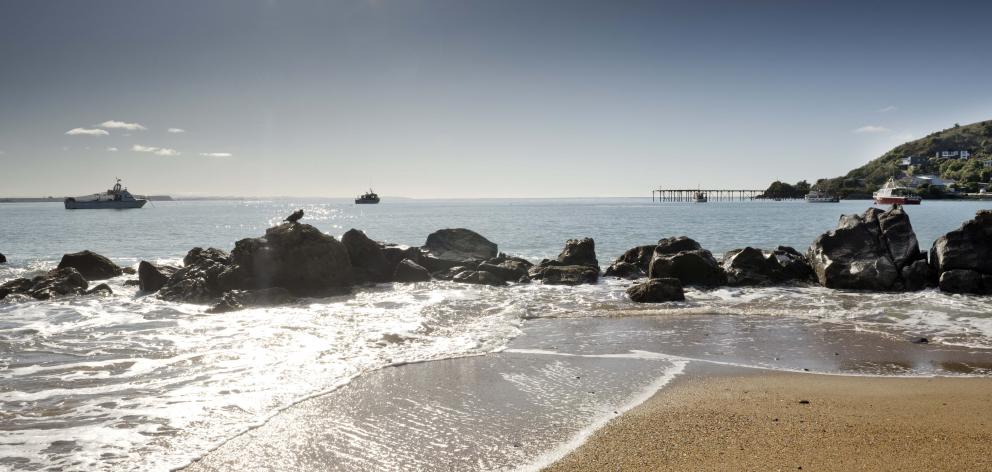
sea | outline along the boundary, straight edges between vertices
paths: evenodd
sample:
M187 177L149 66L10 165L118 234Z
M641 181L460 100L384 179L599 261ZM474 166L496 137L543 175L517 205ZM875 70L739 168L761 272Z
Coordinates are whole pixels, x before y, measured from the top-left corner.
M259 426L303 400L337 392L368 375L390 367L513 351L514 340L528 334L553 339L563 326L595 322L598 339L587 344L594 347L606 339L633 335L628 320L637 319L646 346L657 346L715 326L736 326L723 332L725 343L747 342L755 352L772 350L740 326L839 326L898 342L925 335L931 345L979 353L992 353L992 297L943 294L933 289L915 293L868 293L808 287L689 289L686 302L661 305L636 305L624 296L630 281L603 279L597 284L575 287L522 284L493 288L438 281L358 287L348 296L307 299L297 304L207 315L204 306L167 302L137 293L126 275L108 281L115 294L15 303L0 301L0 470L171 470L185 466L225 442ZM680 234L694 238L718 257L733 248L792 246L803 252L818 235L835 227L841 214L863 213L871 201L813 204L797 201L662 203L643 198L423 200L384 198L380 205L356 205L343 199L153 201L141 210L66 210L54 203L0 203L0 250L9 261L0 266L0 282L39 274L56 266L62 254L87 249L106 255L122 266L136 267L140 260L176 265L193 246L231 249L238 239L260 235L298 208L305 210L303 221L335 237L357 227L374 239L413 246L421 246L429 233L442 228L470 228L498 244L499 251L533 260L556 257L568 238L593 237L599 262L604 268L627 249ZM923 249L992 202L929 201L906 208ZM618 389L610 401L629 405L646 387L677 372L663 369L648 372L630 389L619 388L633 379L604 375L604 384ZM581 432L599 421L580 408L556 413ZM900 369L899 375L954 375L937 367L913 364ZM513 469L535 458L509 455L480 469ZM535 385L509 371L502 377L525 391ZM868 364L846 368L851 373L872 373ZM645 321L664 324L665 330L645 331ZM797 369L770 361L765 368Z

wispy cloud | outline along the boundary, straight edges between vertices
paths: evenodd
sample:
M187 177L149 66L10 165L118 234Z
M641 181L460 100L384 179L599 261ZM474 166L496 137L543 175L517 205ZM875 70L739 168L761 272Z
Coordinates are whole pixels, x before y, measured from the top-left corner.
M854 133L861 134L871 134L886 133L890 131L889 129L881 126L871 125L867 125L853 130Z
M105 136L110 134L106 130L93 128L74 128L64 133L67 135L78 136Z
M181 153L174 149L140 145L137 144L132 146L132 151L147 153L150 153L161 156L177 156L181 154Z
M112 152L117 152L119 149L116 147L109 147L108 146L107 151Z
M178 134L179 133L184 133L187 131L186 130L181 128L177 128L173 127L174 128L168 128L167 132L172 133Z
M899 108L895 107L897 106L889 105L878 110L879 113L886 113L890 112L895 111Z
M146 127L139 123L132 123L114 120L109 120L98 125L103 128L110 129L140 130L147 130Z
M217 157L221 158L228 157L232 157L233 155L232 153L226 152L212 152L210 153L200 153L201 156L208 157Z

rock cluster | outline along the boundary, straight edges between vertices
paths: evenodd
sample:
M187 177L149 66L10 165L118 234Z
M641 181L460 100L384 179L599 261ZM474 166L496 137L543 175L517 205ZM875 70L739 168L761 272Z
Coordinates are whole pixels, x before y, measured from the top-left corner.
M992 294L992 210L982 210L977 213L975 218L964 223L957 229L949 232L936 240L930 250L930 263L941 290L953 293Z
M814 241L807 252L807 258L810 262L817 280L822 285L829 288L883 291L892 290L919 289L921 281L925 286L929 269L925 261L926 254L921 252L907 214L900 206L884 211L871 207L862 215L845 215L841 217L837 228L822 235Z
M61 296L85 294L88 287L88 282L77 269L70 267L55 268L44 275L37 276L31 279L20 278L9 281L0 286L0 300L11 296L17 296L28 297L39 300L45 300Z
M63 256L57 268L75 268L88 281L107 279L119 276L123 274L123 270L109 259L106 257L88 250L85 250L80 252L62 255Z
M599 264L595 254L595 241L589 237L580 239L571 239L567 241L563 250L555 260L545 259L529 269L528 274L531 279L540 280L545 284L562 285L594 284L598 281L600 270Z

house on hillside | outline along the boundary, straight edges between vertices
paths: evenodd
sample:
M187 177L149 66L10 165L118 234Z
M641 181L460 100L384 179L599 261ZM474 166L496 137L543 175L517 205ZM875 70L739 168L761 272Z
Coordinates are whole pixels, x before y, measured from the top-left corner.
M929 160L929 158L924 156L910 156L900 160L900 166L904 168L919 166L926 164Z
M966 150L956 150L952 151L937 151L934 158L955 159L968 159L970 156L970 152Z
M928 185L932 188L938 188L945 189L955 184L955 181L948 179L942 179L935 175L920 175L918 176L911 176L907 186L918 188L925 185Z
M992 159L987 160L983 161L983 167L986 168L992 168Z

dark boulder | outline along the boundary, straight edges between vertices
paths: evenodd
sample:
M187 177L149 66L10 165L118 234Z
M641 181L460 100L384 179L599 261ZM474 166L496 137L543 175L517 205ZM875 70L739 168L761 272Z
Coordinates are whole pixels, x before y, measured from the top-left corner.
M654 251L649 269L649 278L666 278L673 277L679 279L683 285L690 286L715 287L726 284L727 280L726 274L720 265L708 250L702 249L698 242L683 236L675 238L668 238L660 240Z
M490 259L478 265L477 270L488 272L508 282L525 282L529 281L529 276L528 271L534 264L524 259L502 254L496 258Z
M412 247L401 245L386 244L382 246L383 254L387 261L390 273L394 273L399 263L404 260L407 259L423 267L422 263L424 256L423 251L418 247Z
M364 232L356 229L351 229L342 236L341 243L346 247L356 280L363 282L386 282L391 278L392 272L390 265L380 245L366 236Z
M88 287L88 282L75 268L65 267L51 270L45 274L37 276L32 279L21 278L10 281L0 286L0 299L12 295L18 295L29 296L35 299L44 300L67 295L82 295Z
M943 291L955 291L961 293L959 287L969 288L973 277L958 273L949 276L946 284L944 275L950 271L960 270L976 272L981 275L992 276L992 210L980 210L974 218L965 222L958 229L951 231L940 237L933 243L930 252L930 262L940 281L939 286Z
M652 253L652 260L655 253L657 254L673 255L682 252L699 250L703 249L699 243L692 239L685 236L677 236L679 237L666 238L659 240Z
M603 275L628 279L635 279L643 276L647 274L656 245L643 245L628 250L614 261L606 270Z
M205 303L218 299L224 292L238 288L242 288L243 283L230 259L229 255L224 251L214 248L203 249L198 247L190 250L184 258L184 266L175 272L159 290L159 297L171 301L193 303Z
M158 291L161 287L165 285L169 278L177 272L180 268L169 266L158 266L146 261L140 261L138 268L138 285L141 291L148 293L152 293Z
M497 245L472 230L461 228L443 229L433 232L428 236L423 249L435 258L447 261L468 261L472 260L481 261L498 256L498 249Z
M455 282L462 283L497 286L501 286L506 284L506 281L500 277L492 273L484 271L467 269L459 272L450 279Z
M557 258L557 261L564 265L570 266L572 265L592 267L599 271L599 265L595 251L595 241L591 238L583 238L581 239L569 239L566 243L564 248Z
M895 206L891 209L883 212L878 209L873 209L881 232L881 238L891 257L896 267L900 270L918 260L927 258L925 253L921 252L918 241L907 214L901 206Z
M483 261L477 259L455 260L442 259L429 254L425 254L418 263L427 269L432 274L440 273L449 271L454 268L459 267L466 267L475 268Z
M415 282L422 282L431 280L431 276L427 269L419 265L411 259L404 259L397 264L392 278L396 282L410 283Z
M751 247L729 251L724 257L722 264L728 279L728 284L735 286L754 285L765 285L792 282L806 282L811 280L812 272L805 258L793 248L780 246L773 251L769 252Z
M122 267L121 269L123 273L124 274L131 275L135 275L137 272L135 268L131 267Z
M974 270L960 269L953 269L942 272L939 278L939 287L941 291L952 293L973 294L982 294L986 292L983 282L983 274Z
M901 275L904 289L908 291L918 291L933 285L934 278L932 269L929 263L924 259L920 259L902 268Z
M901 266L897 265L888 247L904 248L909 247L917 240L902 209L893 209L886 212L870 209L863 215L843 215L837 228L818 237L809 248L807 256L818 282L827 288L870 290L893 290L901 285ZM890 231L887 235L881 225L882 220L887 220ZM900 250L900 261L905 262L905 252Z
M84 292L85 295L91 295L108 296L113 295L113 290L106 283L102 283Z
M237 242L230 258L235 268L239 286L234 288L255 289L282 287L297 295L318 295L331 292L336 288L351 286L354 280L353 272L347 248L336 239L307 224L292 223L280 225L267 229L264 237L243 239Z
M617 261L609 266L604 273L604 276L610 277L614 277L632 280L640 278L646 275L646 271L636 264L623 261Z
M59 269L70 267L76 269L82 276L88 280L94 280L107 279L122 275L123 272L121 268L107 258L101 255L88 250L86 250L76 253L64 254L58 266Z
M545 259L528 269L529 278L542 280L545 284L575 285L587 283L592 284L597 283L600 272L600 268L595 253L595 244L592 238L583 238L567 240L563 250L555 260Z
M234 290L226 292L222 295L220 301L212 307L207 310L208 313L222 313L240 310L253 307L259 307L281 305L293 303L297 300L287 289L279 287L268 288L252 290Z
M626 291L631 300L638 303L657 303L675 301L682 301L685 299L682 285L678 278L656 278L630 287Z
M5 263L7 262L7 258L1 253L0 254L0 264Z
M569 285L592 284L597 283L599 275L598 268L594 268L589 266L575 265L545 265L543 266L539 264L530 270L530 278L539 279L545 284L552 285Z

